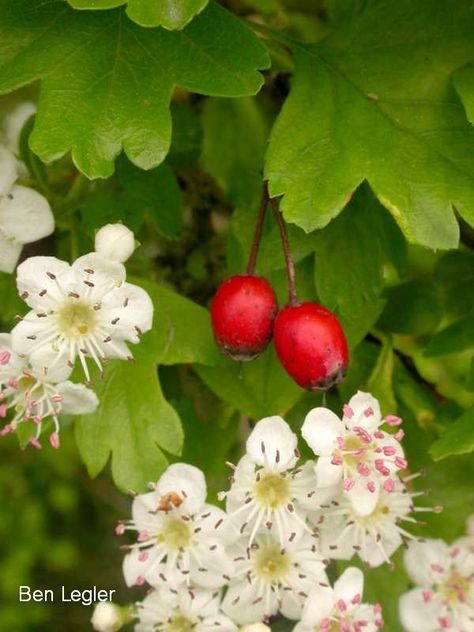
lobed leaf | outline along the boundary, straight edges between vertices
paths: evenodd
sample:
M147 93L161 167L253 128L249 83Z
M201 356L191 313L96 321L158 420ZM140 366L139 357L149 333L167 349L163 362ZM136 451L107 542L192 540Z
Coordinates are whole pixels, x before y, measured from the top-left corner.
M171 131L169 103L174 86L210 95L241 96L256 93L263 82L258 70L268 66L268 56L255 35L240 21L213 2L183 31L170 32L163 29L143 29L126 19L121 9L103 12L74 11L61 0L46 0L39 5L28 0L0 0L0 93L6 93L41 78L41 93L35 125L30 141L31 148L46 162L56 159L70 150L77 167L89 178L108 177L113 171L113 162L122 148L133 163L144 170L161 164L169 148Z

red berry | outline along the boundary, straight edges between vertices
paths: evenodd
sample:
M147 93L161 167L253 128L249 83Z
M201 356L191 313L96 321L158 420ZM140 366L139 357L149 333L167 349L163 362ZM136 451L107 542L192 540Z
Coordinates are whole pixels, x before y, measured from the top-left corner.
M276 297L272 287L267 280L261 277L252 275L237 275L228 279L220 285L212 301L211 310L212 326L217 344L233 359L241 361L251 360L258 356L267 346L272 337L273 323L278 309Z
M296 305L286 305L277 315L274 326L274 343L278 356L286 371L301 387L313 390L319 389L324 390L341 381L344 377L348 361L348 347L342 327L333 313L323 306L312 302L304 302Z

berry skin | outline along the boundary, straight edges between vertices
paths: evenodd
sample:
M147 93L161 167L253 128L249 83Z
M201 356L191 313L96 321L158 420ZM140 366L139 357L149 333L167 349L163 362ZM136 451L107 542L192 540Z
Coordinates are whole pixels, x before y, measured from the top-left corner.
M242 274L231 277L220 285L212 301L211 308L211 317L214 334L217 343L225 353L235 360L242 361L252 360L262 352L271 340L274 320L278 309L276 297L272 287L267 280L259 276Z
M274 326L274 343L279 359L287 372L299 386L312 390L323 390L327 389L343 380L348 362L348 347L342 327L333 313L323 306L313 302L304 302L296 305L287 305L281 309L276 318Z

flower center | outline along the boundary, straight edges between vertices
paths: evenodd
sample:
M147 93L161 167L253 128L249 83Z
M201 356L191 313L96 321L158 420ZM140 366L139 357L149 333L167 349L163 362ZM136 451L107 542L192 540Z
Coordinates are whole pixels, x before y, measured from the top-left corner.
M195 623L185 616L179 612L173 616L172 616L165 628L166 632L193 632L195 627Z
M63 336L70 339L77 340L91 333L95 326L97 321L96 313L92 305L83 301L72 300L65 303L57 313L57 321L58 327Z
M254 554L254 571L258 578L268 583L278 583L283 580L291 568L291 562L286 552L282 551L278 544L272 544L258 548Z
M458 571L453 571L449 578L439 587L440 591L445 601L450 604L455 604L461 602L465 602L470 586L469 580L461 575Z
M289 484L287 480L278 474L268 473L263 475L255 485L254 490L254 496L258 503L270 509L275 509L288 502L289 500Z
M189 546L192 540L192 531L190 525L182 519L178 517L171 516L166 518L163 522L161 530L157 537L157 542L160 544L164 544L169 549L176 551Z

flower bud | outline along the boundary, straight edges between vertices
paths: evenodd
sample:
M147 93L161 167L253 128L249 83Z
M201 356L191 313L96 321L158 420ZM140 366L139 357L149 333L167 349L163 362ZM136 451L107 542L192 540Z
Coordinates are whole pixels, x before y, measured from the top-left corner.
M256 623L247 624L240 627L240 632L271 632L271 628L263 623L259 622L254 622Z
M108 224L99 229L95 237L95 250L101 255L110 260L124 263L132 254L135 248L135 241L133 232L122 224Z
M93 629L99 632L116 632L122 626L122 618L118 606L110 602L101 602L96 604L91 621Z

